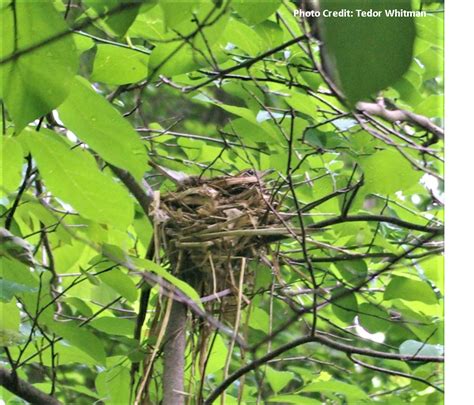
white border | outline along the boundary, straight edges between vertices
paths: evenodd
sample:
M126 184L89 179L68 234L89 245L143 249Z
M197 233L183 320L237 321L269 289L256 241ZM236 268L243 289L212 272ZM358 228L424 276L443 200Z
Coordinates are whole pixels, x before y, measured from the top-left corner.
M445 276L446 286L446 405L466 404L472 401L474 353L473 343L474 315L474 194L473 190L474 178L474 58L472 42L474 35L474 1L450 1L446 6L446 44L445 63L446 103L446 260Z

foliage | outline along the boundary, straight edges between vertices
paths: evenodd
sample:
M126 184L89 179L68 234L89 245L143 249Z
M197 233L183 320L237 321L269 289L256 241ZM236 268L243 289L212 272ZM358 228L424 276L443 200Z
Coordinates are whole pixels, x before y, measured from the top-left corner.
M0 289L2 398L9 404L34 399L42 403L106 404L157 403L163 396L163 333L166 326L169 289L175 286L188 308L184 377L188 403L255 403L308 404L401 403L434 404L442 402L443 294L443 1L320 1L320 10L390 8L427 11L427 16L380 18L293 17L293 10L315 2L231 0L67 1L2 1L1 94L2 99L1 272ZM250 170L265 174L265 180L278 202L285 234L266 239L267 251L255 251L246 266L253 279L242 291L244 304L235 324L205 311L204 302L220 302L212 297L201 297L192 282L179 278L164 251L153 254L159 231L152 214L154 190L164 194L177 190L173 176L228 176Z

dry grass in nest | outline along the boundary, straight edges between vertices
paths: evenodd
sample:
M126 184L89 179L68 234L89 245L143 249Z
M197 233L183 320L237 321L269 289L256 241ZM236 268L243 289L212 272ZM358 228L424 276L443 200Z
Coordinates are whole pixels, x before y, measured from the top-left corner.
M246 258L258 257L265 248L267 236L287 232L284 228L277 212L278 206L262 177L252 171L235 176L201 179L193 178L180 184L176 191L162 196L159 205L154 211L155 220L159 223L162 244L171 262L175 274L192 285L204 296L213 295L226 297L219 299L223 312L235 311L235 298L239 290L239 275ZM244 291L251 289L253 282L253 275L245 272L243 282Z

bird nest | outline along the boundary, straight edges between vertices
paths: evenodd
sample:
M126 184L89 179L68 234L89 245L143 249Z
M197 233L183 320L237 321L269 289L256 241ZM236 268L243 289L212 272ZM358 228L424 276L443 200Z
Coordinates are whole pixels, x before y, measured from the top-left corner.
M225 176L208 179L192 178L179 184L177 190L161 196L158 205L155 201L154 213L155 221L160 229L161 243L176 275L190 284L199 291L202 296L215 296L224 313L235 311L236 298L240 292L251 289L253 284L253 275L246 271L247 259L257 257L265 251L269 236L281 231L281 222L277 213L278 205L266 183L259 174L250 171L236 176Z

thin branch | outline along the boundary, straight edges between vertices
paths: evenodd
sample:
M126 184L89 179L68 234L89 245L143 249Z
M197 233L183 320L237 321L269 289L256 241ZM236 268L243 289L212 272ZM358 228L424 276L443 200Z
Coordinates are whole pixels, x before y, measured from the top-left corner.
M433 388L442 393L444 393L444 390L440 388L436 385L430 382L423 378L410 374L401 372L380 367L371 365L363 362L353 357L353 355L348 355L349 359L359 366L375 371L380 372L391 375L398 376L406 378L420 382L429 386Z
M356 106L360 112L380 117L392 123L399 122L408 122L416 125L428 131L440 139L444 139L444 130L433 123L431 120L424 116L405 110L400 109L394 110L389 110L377 103L359 102Z
M55 398L43 392L24 380L16 377L14 373L0 366L0 384L9 391L28 402L33 404L44 405L61 405L62 403Z
M323 335L318 334L311 336L302 337L284 345L239 369L222 382L209 396L205 401L203 405L211 405L227 388L231 384L242 376L268 362L278 356L292 349L304 344L316 342L333 349L348 354L357 354L377 358L388 359L409 362L433 362L440 363L444 362L444 357L440 356L418 356L414 359L412 355L407 355L377 351L371 349L352 346L344 343L334 341Z

